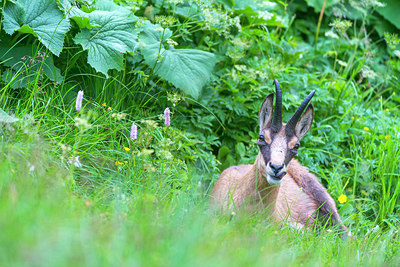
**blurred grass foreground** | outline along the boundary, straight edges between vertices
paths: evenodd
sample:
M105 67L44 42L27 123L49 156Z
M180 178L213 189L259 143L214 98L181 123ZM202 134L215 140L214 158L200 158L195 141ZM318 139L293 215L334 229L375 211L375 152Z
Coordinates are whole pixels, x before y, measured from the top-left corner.
M159 183L159 176L147 176L146 187L131 191L135 186L130 177L117 181L111 176L105 179L103 184L96 187L96 191L91 193L87 186L78 186L69 173L49 155L49 145L34 137L30 140L27 135L23 142L1 143L0 183L0 224L2 231L0 238L0 261L3 266L148 266L237 266L260 265L264 266L289 265L323 265L356 266L398 265L400 253L398 232L393 230L385 231L376 226L365 234L343 241L339 235L329 229L322 233L297 230L288 226L277 225L268 220L265 213L224 216L215 216L207 210L207 197L202 194L198 182L194 182L189 189L170 196L168 200L162 198L159 189L153 185ZM351 230L357 233L357 227Z

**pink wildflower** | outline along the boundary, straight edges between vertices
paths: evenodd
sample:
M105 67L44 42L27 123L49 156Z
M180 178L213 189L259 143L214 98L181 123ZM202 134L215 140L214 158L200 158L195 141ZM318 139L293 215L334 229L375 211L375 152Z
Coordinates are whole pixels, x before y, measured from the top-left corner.
M135 123L132 123L130 135L131 140L134 141L137 139L137 125L136 127Z
M78 93L76 101L76 110L79 111L80 111L80 110L82 107L82 102L83 96L84 94L82 90L81 89Z
M164 112L165 122L165 126L168 126L166 127L170 126L170 112L169 108L166 108Z

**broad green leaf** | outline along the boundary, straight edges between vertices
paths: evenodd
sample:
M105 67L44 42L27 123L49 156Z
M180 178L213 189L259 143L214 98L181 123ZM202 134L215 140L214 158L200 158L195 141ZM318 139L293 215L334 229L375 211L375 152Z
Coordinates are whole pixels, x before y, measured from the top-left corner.
M158 56L164 53L165 49L162 43L166 41L170 36L171 38L172 32L168 28L164 30L161 26L152 24L147 21L141 30L144 30L140 33L141 47L141 51L144 57L146 64L152 68L154 67L157 60ZM161 39L164 41L161 43Z
M61 0L60 2L62 7L68 18L74 20L78 25L80 29L86 28L89 29L93 28L95 26L100 26L94 24L89 19L90 14L85 12L73 5L71 3L69 0ZM115 4L113 0L97 0L92 6L91 4L91 9L101 10L102 11L111 11L109 12L115 11L119 12L121 16L125 16L137 19L136 18L129 9Z
M24 22L25 14L26 16L25 11L23 7L17 3L15 4L7 4L4 10L4 28L5 32L11 35L12 34L19 29Z
M89 20L88 13L86 13L80 9L75 6L72 5L69 0L61 0L60 3L63 10L66 15L67 18L71 20L71 19L75 21L79 27L81 29L85 28L89 29L99 25L91 25Z
M93 7L99 10L106 11L111 11L109 12L115 11L119 12L121 15L126 16L133 16L131 11L125 7L120 6L116 4L115 4L113 0L98 0L94 3Z
M13 81L11 86L14 88L20 88L26 85L27 78L34 79L36 74L41 69L46 76L52 81L60 83L63 81L63 77L60 72L58 68L54 66L53 60L51 55L46 56L44 51L40 51L37 54L36 47L28 46L24 46L22 47L15 47L11 50L8 50L8 47L0 47L0 62L3 62L4 65L10 68L8 71L4 72L3 78L4 78L6 82L10 82L15 76L16 73L19 73L18 79Z
M168 29L164 30L161 26L152 24L148 22L143 27L143 31L140 35L140 40L142 41L141 52L145 60L145 62L150 68L154 68L155 74L166 80L185 92L185 93L197 98L198 97L203 86L210 80L211 74L215 64L215 59L213 54L208 52L192 49L175 49L171 47L167 50L165 48L163 44L173 33Z
M58 56L62 50L65 34L68 30L70 25L68 21L63 14L58 8L56 1L52 0L19 0L15 3L7 2L4 12L4 29L8 34L12 34L17 30L26 33L32 33L39 38L39 41L43 43L52 53Z
M12 123L17 121L20 119L11 116L7 114L4 110L0 108L0 123Z
M199 9L195 2L191 3L186 3L178 5L175 10L175 15L180 15L187 18L200 18L200 17Z
M256 3L255 0L236 0L238 1L230 0L217 0L217 2L219 2L223 4L226 8L239 10L242 9L246 9L244 8L249 7L251 8L255 11L258 11L258 8Z
M322 0L306 0L307 5L313 7L315 11L315 12L319 12L323 9L322 8L324 1ZM340 1L338 0L327 0L325 5L325 9L332 7L334 5Z
M182 89L187 94L191 95L196 98L198 97L201 91L202 87L208 83L210 79L211 73L214 67L215 63L214 55L208 52L192 49L178 49L170 48L163 53L161 62L156 66L155 73L159 76L168 81L178 88Z
M251 7L253 10L257 11L257 6L254 0L240 0L242 1L238 0L240 1L235 1L234 6L233 8L236 9L243 9L247 7Z
M400 18L399 14L400 8L400 1L396 0L385 0L386 5L385 7L377 8L376 11L381 15L388 21L394 25L399 29L400 29Z
M395 32L397 31L397 27L389 21L383 18L382 17L381 15L377 14L372 16L371 17L371 25L374 25L375 30L376 30L379 35L379 36L383 37L385 32L389 32L390 33Z
M230 9L232 9L235 4L235 1L233 0L218 0L216 1L222 4L226 7Z
M116 11L110 12L97 10L88 14L91 24L100 26L89 29L82 29L74 38L75 43L80 44L84 50L88 50L88 63L98 71L108 76L107 72L111 69L122 70L123 68L123 54L127 52L134 52L137 44L137 34L135 30L135 25L136 17L127 17Z

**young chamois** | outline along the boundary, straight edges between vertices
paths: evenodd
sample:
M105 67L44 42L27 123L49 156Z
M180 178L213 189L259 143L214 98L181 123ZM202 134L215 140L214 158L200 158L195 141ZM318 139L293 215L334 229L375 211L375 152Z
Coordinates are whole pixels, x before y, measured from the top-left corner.
M333 199L326 190L319 182L316 176L312 174L293 157L297 154L301 139L309 130L312 124L314 110L312 104L308 105L315 92L314 90L309 94L296 111L287 124L282 124L282 96L280 86L277 80L274 80L276 91L276 102L274 113L273 106L274 92L267 96L262 105L259 114L259 120L260 132L257 144L260 150L258 155L253 165L242 165L230 167L222 172L211 193L210 206L224 210L233 210L245 205L252 208L269 208L273 219L280 221L286 221L299 228L310 227L317 223L317 218L329 223L329 225L338 225L340 230L347 231L347 227L343 226Z

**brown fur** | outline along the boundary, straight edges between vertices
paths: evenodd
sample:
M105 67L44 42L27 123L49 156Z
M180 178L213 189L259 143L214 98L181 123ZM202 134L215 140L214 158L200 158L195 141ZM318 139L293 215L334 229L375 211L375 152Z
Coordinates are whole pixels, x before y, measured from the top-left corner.
M210 204L223 210L234 210L240 207L245 203L249 204L251 208L261 203L265 207L269 208L269 206L264 204L273 203L276 198L278 192L277 188L269 185L263 176L261 169L258 164L260 156L258 157L254 165L245 165L233 166L223 171L220 177L214 186L211 195Z
M295 136L291 137L293 138L288 142L288 148L291 149L295 146L294 145L300 140Z

